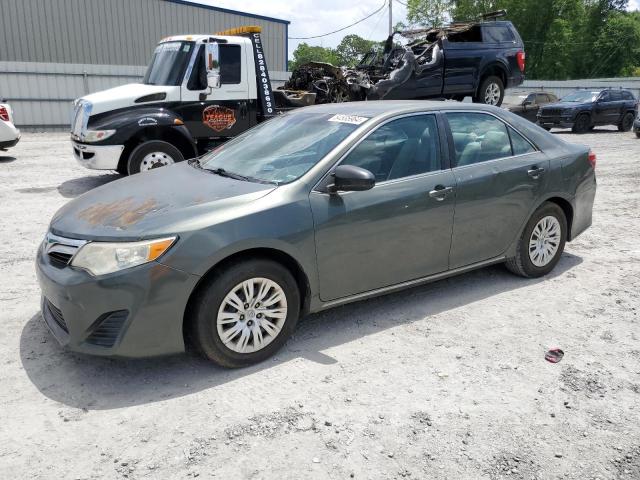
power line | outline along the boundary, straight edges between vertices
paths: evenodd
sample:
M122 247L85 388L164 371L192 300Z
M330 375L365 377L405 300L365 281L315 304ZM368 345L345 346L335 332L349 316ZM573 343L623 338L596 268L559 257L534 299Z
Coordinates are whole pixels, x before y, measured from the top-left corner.
M387 4L387 0L384 0L383 5L370 14L363 18L349 25L334 31L325 34L313 36L305 37L287 37L291 40L305 40L319 38L331 35L347 29L352 27L366 20L379 12L384 9Z
M404 2L400 0L394 0L398 3L408 8L408 7L407 3Z

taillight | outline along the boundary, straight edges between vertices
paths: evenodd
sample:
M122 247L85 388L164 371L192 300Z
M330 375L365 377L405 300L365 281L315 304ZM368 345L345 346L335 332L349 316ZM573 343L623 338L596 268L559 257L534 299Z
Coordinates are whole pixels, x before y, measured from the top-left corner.
M596 162L597 158L595 153L594 152L590 150L588 154L588 160L594 170L596 167Z
M518 66L521 72L524 73L525 69L525 60L526 56L524 51L518 51L516 56L517 60Z
M9 121L9 113L6 107L2 106L0 106L0 119L4 121Z

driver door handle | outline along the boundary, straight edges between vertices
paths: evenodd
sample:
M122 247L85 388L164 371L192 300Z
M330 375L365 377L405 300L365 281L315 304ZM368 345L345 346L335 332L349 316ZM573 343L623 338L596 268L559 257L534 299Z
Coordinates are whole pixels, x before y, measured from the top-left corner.
M538 179L541 175L545 173L545 169L540 167L534 166L532 168L527 171L528 176L534 179Z
M437 185L428 193L429 197L433 198L438 201L443 201L449 193L453 192L453 187L450 186L446 187L442 185Z

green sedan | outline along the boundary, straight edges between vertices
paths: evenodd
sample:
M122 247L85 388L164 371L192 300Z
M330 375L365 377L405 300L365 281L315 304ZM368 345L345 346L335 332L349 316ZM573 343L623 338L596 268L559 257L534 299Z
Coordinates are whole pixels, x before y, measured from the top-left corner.
M42 317L55 338L68 349L96 355L135 357L176 353L192 347L223 367L240 367L262 361L282 347L303 315L502 262L515 274L531 278L546 275L558 264L565 245L591 226L596 183L594 154L586 147L569 144L508 111L494 107L451 102L383 101L320 105L299 109L265 122L198 159L122 179L96 189L66 204L54 217L37 255L36 268L42 292Z

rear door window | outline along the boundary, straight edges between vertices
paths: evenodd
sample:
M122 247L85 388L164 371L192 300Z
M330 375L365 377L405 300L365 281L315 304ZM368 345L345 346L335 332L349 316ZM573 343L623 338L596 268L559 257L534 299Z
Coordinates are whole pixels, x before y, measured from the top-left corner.
M632 93L628 91L622 91L622 95L624 100L635 100L635 99Z
M508 129L511 140L512 147L514 155L522 155L535 152L537 150L525 138L509 126Z
M483 26L482 30L483 34L483 41L489 43L495 43L514 42L515 40L513 34L509 28L505 26L491 26Z
M545 94L537 94L536 97L536 103L540 105L547 103L548 103L549 100L547 95Z
M447 112L446 115L454 141L456 161L456 166L460 167L511 156L513 155L510 138L506 126L503 122L489 114L470 112Z

